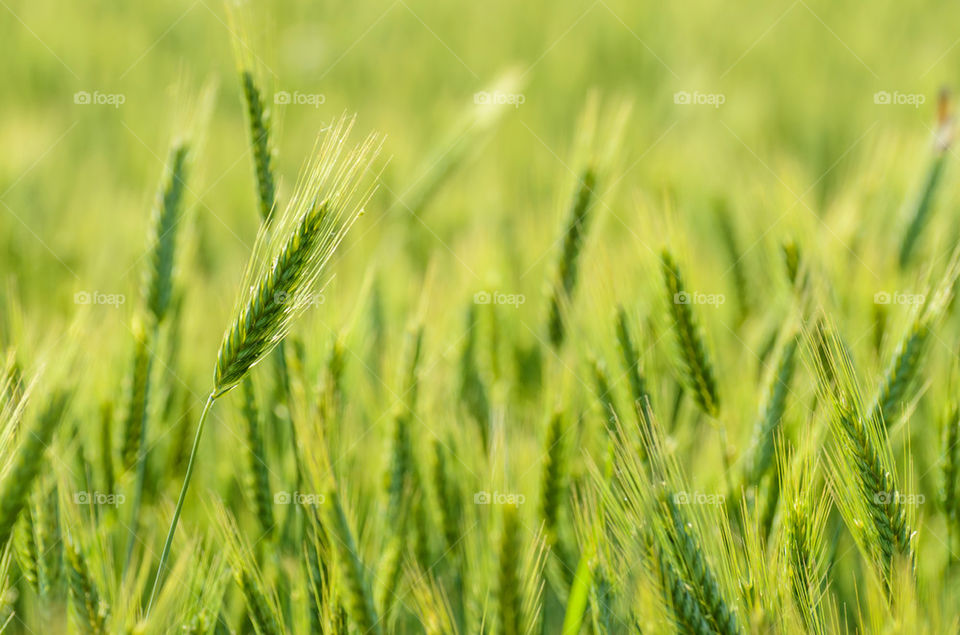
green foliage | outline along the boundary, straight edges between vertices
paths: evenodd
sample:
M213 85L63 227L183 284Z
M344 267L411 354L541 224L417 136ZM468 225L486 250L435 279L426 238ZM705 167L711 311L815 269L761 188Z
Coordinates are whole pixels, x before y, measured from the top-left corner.
M0 167L0 632L209 633L845 633L955 632L960 589L960 455L958 271L951 103L932 97L960 61L948 28L958 7L929 11L823 2L784 7L626 2L441 4L243 2L197 9L162 2L104 15L78 3L14 2L0 48L8 60ZM226 97L193 105L196 78L209 76ZM385 133L353 143L353 111L357 127Z

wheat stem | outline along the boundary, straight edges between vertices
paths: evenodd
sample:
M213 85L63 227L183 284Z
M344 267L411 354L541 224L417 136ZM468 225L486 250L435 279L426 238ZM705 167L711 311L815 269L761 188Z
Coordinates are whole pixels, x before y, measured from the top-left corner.
M211 393L207 399L200 417L188 461L185 476L161 554L156 575L145 615L149 615L161 582L164 566L169 555L173 539L182 510L194 468L196 456L207 416L216 398L215 394Z

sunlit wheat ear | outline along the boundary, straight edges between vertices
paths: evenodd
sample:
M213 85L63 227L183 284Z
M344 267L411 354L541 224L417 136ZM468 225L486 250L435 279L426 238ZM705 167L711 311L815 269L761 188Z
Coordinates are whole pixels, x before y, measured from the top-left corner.
M109 607L102 599L90 571L86 558L80 545L74 537L67 533L64 546L68 587L72 605L77 624L81 632L96 633L106 633L106 622L109 616Z
M548 318L548 330L551 343L557 348L562 344L565 334L562 310L564 303L569 303L578 277L579 259L587 227L588 216L594 196L594 192L597 185L596 172L593 167L587 167L580 175L574 194L564 235L561 255L558 262L550 300L550 310Z
M825 632L822 598L826 591L827 563L824 552L824 530L829 510L829 502L826 492L818 486L816 458L808 455L794 456L788 452L784 443L778 443L777 448L778 473L784 485L782 527L779 538L785 576L790 586L795 605L810 632L820 633Z
M272 507L274 503L270 493L269 471L265 462L267 460L262 428L263 428L255 387L251 379L247 377L242 383L242 393L243 397L242 412L246 427L246 439L248 447L246 451L247 465L247 473L244 480L253 504L255 514L260 523L260 529L265 537L273 531L274 519Z
M711 626L701 609L697 599L692 589L681 577L668 556L664 553L658 551L652 557L658 566L658 574L661 587L671 609L676 626L680 632L693 633L697 635L706 635L714 632Z
M248 267L234 320L226 331L219 351L214 378L214 396L218 397L237 385L250 369L274 348L286 335L295 319L316 302L317 282L323 275L329 259L368 201L373 189L360 192L360 182L368 172L379 148L378 139L372 135L358 147L347 152L344 147L353 121L342 120L326 137L284 214L274 219L269 232L261 231Z
M250 143L253 154L258 203L263 223L269 223L273 214L276 190L273 171L271 166L272 154L270 143L270 121L269 112L265 106L262 95L250 70L241 69L240 76L250 136Z
M930 340L936 337L932 329L948 312L953 299L955 285L960 272L960 252L955 252L947 266L942 278L929 292L929 299L918 310L910 327L898 343L892 359L885 372L875 399L868 412L867 419L880 418L888 429L898 418L906 408L905 403L909 399L912 386L927 360L927 355Z
M518 513L516 506L506 505L503 511L503 524L500 544L498 578L498 623L500 631L506 635L518 635L521 631L521 611L520 582L518 574L518 568L521 555Z
M794 373L798 340L791 336L786 342L780 354L776 369L770 378L764 403L753 434L753 439L746 467L746 485L757 485L766 473L774 456L774 441L783 417L792 377Z
M625 309L620 305L617 310L616 321L616 336L622 363L629 379L634 413L638 418L638 422L644 434L648 435L652 414L650 410L650 395L647 388L646 380L642 373L642 364L640 356L630 331L629 321Z
M15 452L6 458L8 464L3 468L0 483L0 545L5 544L10 536L19 513L26 503L31 485L42 469L45 450L50 443L57 428L65 416L69 399L69 393L61 391L52 395L46 407L41 413L34 425L24 431L23 438Z
M567 468L564 436L566 429L562 412L556 412L551 417L544 440L544 453L541 470L540 512L544 522L544 528L548 544L553 544L559 539L559 532L560 510L564 500L567 472Z
M252 623L256 632L265 635L279 635L286 632L275 590L266 583L251 547L243 535L235 519L223 505L218 502L216 512L221 537L226 550L227 560L247 608L248 617Z
M705 343L703 333L691 306L680 269L669 250L663 250L661 261L667 296L667 300L673 322L680 355L686 371L686 380L696 402L705 413L713 417L719 415L719 396L713 365Z
M785 273L788 280L792 285L796 285L800 268L800 251L796 241L790 240L782 243L780 247Z
M904 562L914 565L914 542L912 510L904 502L886 432L879 418L868 418L854 373L851 358L839 337L830 330L820 331L821 345L813 355L822 400L832 403L831 428L833 439L827 453L835 503L862 553L874 566L878 577L888 594L892 594L895 565ZM827 368L834 373L834 383L828 383Z
M933 150L927 172L922 186L915 199L906 206L909 220L903 235L899 253L899 264L902 271L909 266L918 240L929 221L943 171L954 137L954 128L949 95L946 90L942 90L939 97L938 118L934 139Z
M146 307L155 323L163 322L171 302L173 291L173 273L175 261L178 227L181 220L189 154L187 145L181 143L174 146L170 154L170 166L167 172L153 212L149 241L150 247L150 265L145 274L142 290Z
M331 488L322 507L324 526L330 535L341 586L342 597L349 614L361 632L379 634L382 630L367 583L364 565L359 556L354 536L340 501L340 494L336 489Z
M207 399L196 428L184 478L164 544L146 611L148 616L155 599L189 487L205 422L214 401L237 385L251 369L284 339L296 318L317 301L316 288L329 260L373 193L373 186L361 191L360 184L364 181L379 150L380 142L375 134L353 149L345 147L354 120L344 118L330 128L297 186L293 198L283 214L275 218L268 229L262 226L247 268L232 321L226 331L219 351L214 374L214 387Z

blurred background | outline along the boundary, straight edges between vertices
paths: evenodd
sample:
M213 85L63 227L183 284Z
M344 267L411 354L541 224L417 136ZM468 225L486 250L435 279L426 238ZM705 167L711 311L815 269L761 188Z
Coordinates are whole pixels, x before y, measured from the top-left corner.
M741 247L777 243L786 228L810 227L850 248L871 225L899 221L898 208L924 170L935 119L937 90L953 83L960 47L950 28L957 9L949 5L851 2L639 3L618 1L529 3L499 1L459 4L410 0L342 3L285 1L240 5L248 20L242 34L218 2L185 0L139 5L3 0L1 53L7 61L0 116L0 253L4 282L22 301L28 335L61 328L81 311L91 311L96 329L108 334L129 324L130 301L119 307L77 305L76 293L100 293L137 297L151 209L169 147L188 105L211 81L217 92L203 148L196 157L189 189L191 252L180 269L194 281L190 300L205 319L188 321L188 336L212 357L258 224L234 50L252 55L272 109L281 204L287 201L299 170L323 127L343 114L357 113L356 131L385 134L382 186L344 249L320 321L334 331L358 305L358 290L371 270L390 269L383 291L394 309L408 313L417 307L428 268L436 290L427 309L438 321L461 319L446 308L459 307L476 291L497 290L529 298L520 309L535 332L542 321L544 291L579 165L575 155L578 119L593 90L609 113L622 101L632 105L589 241L600 290L585 295L637 293L632 274L658 249L670 228L649 219L671 208L688 217L683 242L696 247L697 266L709 271L725 257L704 212L719 199L737 212ZM480 91L498 104L495 126L476 115ZM453 165L423 207L416 198L449 163ZM884 275L864 257L850 262L870 279ZM107 337L102 346L129 345Z

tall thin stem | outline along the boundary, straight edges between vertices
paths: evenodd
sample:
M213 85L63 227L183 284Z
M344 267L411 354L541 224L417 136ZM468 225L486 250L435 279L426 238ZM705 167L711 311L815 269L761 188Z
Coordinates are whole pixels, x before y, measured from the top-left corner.
M139 442L131 520L131 531L128 543L122 571L124 578L130 564L139 531L139 519L146 473L147 458L148 420L146 401L143 409L140 415L140 438ZM146 372L146 394L149 395L154 353L150 349ZM159 323L155 323L152 332L152 338L149 340L151 347L159 340Z
M195 436L189 457L184 480L165 541L146 612L146 616L148 616L160 585L165 563L168 557L172 542L189 486L204 425L207 415L215 400L217 395L212 391L207 399L199 420Z

